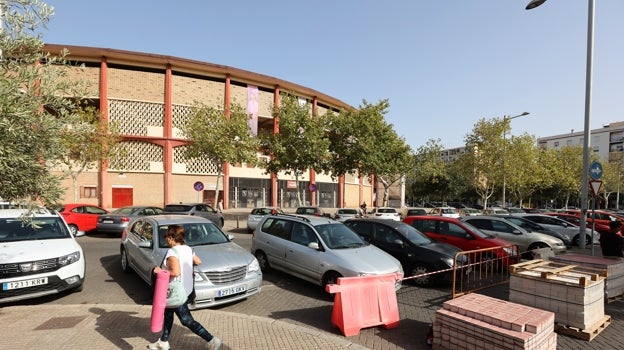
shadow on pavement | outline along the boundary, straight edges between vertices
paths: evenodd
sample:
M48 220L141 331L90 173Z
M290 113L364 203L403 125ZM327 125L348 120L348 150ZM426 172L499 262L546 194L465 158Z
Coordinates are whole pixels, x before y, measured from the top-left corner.
M119 255L112 255L110 256L105 256L100 259L101 265L106 271L110 279L105 280L105 282L113 283L117 283L121 288L136 304L143 305L151 305L153 293L152 289L133 271L127 273L122 271L120 266Z
M96 307L93 307L88 310L92 313L97 315L96 322L96 331L107 339L119 349L131 350L135 348L124 339L129 338L134 338L138 337L142 334L151 334L150 327L150 319L148 318L134 316L138 312L113 311L109 312L104 309ZM154 339L146 339L146 345ZM157 338L156 334L153 338Z

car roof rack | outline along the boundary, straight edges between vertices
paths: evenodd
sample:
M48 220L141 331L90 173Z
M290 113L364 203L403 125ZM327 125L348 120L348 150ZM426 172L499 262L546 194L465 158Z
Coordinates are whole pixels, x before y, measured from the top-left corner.
M284 216L296 218L300 219L309 223L311 222L310 219L304 216L296 214L281 213L275 212L275 213L271 215L276 216Z

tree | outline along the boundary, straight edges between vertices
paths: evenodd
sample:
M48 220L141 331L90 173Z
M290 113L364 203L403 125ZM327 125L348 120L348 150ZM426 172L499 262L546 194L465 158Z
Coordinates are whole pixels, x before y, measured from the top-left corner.
M416 188L420 188L422 194L436 194L442 198L448 196L449 192L449 179L447 171L447 166L441 158L440 155L443 149L440 139L429 139L425 145L418 148L415 155L414 167L412 175L416 184Z
M217 179L214 203L218 203L219 182L223 174L223 164L228 163L244 163L258 165L258 155L259 143L258 138L253 135L247 123L251 117L240 105L235 104L231 106L229 116L225 111L208 106L202 103L196 102L191 109L187 123L182 126L181 130L183 134L189 141L186 154L191 158L197 157L209 161L217 167Z
M106 159L114 155L119 155L121 151L116 146L121 139L120 135L115 124L101 123L100 112L94 107L84 103L76 109L75 113L76 117L73 124L67 124L60 134L60 141L64 149L70 150L62 155L58 161L62 167L64 175L70 177L72 181L74 198L74 202L77 202L79 193L78 194L77 180L78 176L85 171L97 167L99 160Z
M516 137L512 137L508 142L509 145L505 155L505 165L506 187L514 199L522 206L524 199L530 198L535 192L552 184L552 176L549 175L548 167L544 166L549 161L546 151L538 147L534 138L527 134Z
M498 187L502 185L504 173L504 167L503 163L505 146L503 136L503 134L508 126L507 120L503 119L495 118L490 121L483 119L479 120L474 126L472 133L467 135L465 139L466 146L473 151L468 152L462 157L464 164L472 175L471 182L477 193L481 198L484 209L486 209L488 200L495 192Z
M361 154L357 169L360 174L374 174L384 187L382 202L384 206L388 206L388 189L404 178L407 173L413 168L413 153L407 142L394 131L393 125L386 122L385 117L390 106L387 98L374 105L364 100L362 105L358 110L358 114L361 125L361 133L358 138L360 144Z
M309 168L318 171L324 171L328 169L329 151L329 139L325 137L326 117L311 115L309 103L300 104L296 96L289 94L281 95L281 102L280 107L274 109L274 114L279 124L279 133L261 134L262 149L271 156L266 165L267 173L277 173L281 171L288 175L294 175L296 182L297 189L299 188L299 179ZM297 190L297 197L298 205L302 206L301 193Z
M65 96L72 96L80 100L86 91L86 86L78 80L71 81L67 76L67 69L62 67L69 64L65 59L67 52L63 52L58 58L42 52L43 42L41 33L53 14L53 8L36 0L5 0L0 3L0 46L1 50L0 71L0 134L3 138L0 144L0 197L6 200L38 201L44 204L53 204L59 201L63 192L60 183L60 178L52 173L46 162L60 159L69 152L59 137L67 124L72 124L77 115L73 112L76 108L76 101Z
M553 153L550 157L550 169L554 184L559 188L561 195L565 198L564 202L564 206L568 208L570 197L579 198L581 191L582 165L582 147L578 146L566 146L559 150L557 149L549 151ZM544 165L548 166L548 162Z

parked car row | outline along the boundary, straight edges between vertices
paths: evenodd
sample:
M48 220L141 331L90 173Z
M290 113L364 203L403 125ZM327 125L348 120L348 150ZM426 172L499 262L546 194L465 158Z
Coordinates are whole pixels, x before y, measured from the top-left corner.
M207 204L201 203L182 203L168 204L163 208L152 206L128 206L117 209L111 212L105 209L95 205L87 204L74 203L72 204L66 204L56 208L66 222L73 235L79 236L87 232L94 231L110 234L116 234L120 235L130 222L137 217L151 215L158 215L167 213L174 214L197 216L206 218L212 221L220 227L224 226L224 219L221 213Z

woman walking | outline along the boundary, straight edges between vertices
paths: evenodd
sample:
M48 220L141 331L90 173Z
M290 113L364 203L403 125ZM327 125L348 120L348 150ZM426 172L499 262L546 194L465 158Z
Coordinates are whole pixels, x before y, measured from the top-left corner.
M194 320L188 307L188 296L193 292L193 265L201 265L201 260L193 252L190 246L185 245L184 237L185 235L183 227L178 225L170 225L164 236L165 241L170 248L167 253L161 267L154 267L154 275L164 269L169 271L171 279L178 277L181 278L187 297L187 301L182 305L176 308L165 308L163 333L157 342L149 344L148 348L154 350L169 350L170 346L168 341L173 323L174 312L182 324L207 341L209 350L218 350L221 346L221 340L208 332L201 324Z

